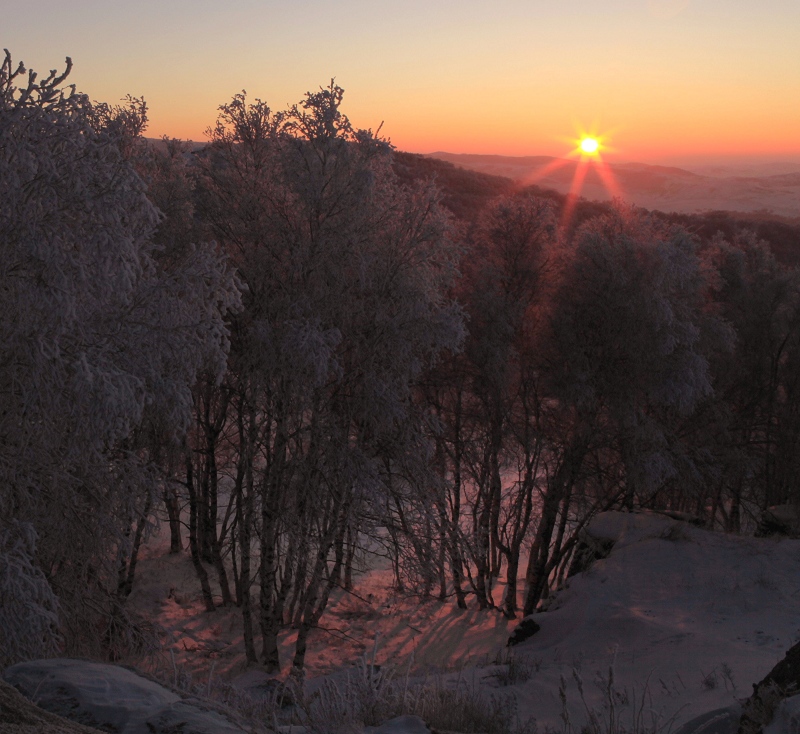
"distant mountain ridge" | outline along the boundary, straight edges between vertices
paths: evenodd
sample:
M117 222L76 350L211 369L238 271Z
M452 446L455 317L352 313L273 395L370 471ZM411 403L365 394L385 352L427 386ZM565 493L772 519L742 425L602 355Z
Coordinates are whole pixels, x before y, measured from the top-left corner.
M800 173L793 172L762 176L708 175L675 167L632 162L628 163L608 163L608 168L616 181L622 198L636 205L665 212L694 213L715 210L738 212L770 211L785 217L800 217ZM509 179L523 185L532 184L564 194L569 193L578 163L574 160L543 156L507 156L434 152L427 157L446 161L462 168ZM613 198L596 167L589 165L580 195L589 200L607 201Z

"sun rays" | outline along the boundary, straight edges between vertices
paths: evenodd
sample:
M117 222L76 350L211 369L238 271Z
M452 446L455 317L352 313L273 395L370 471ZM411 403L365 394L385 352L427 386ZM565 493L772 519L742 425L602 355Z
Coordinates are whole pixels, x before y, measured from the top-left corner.
M603 152L614 152L607 142L608 136L593 131L587 132L579 129L577 137L564 140L573 147L564 157L554 159L525 180L526 185L536 184L547 176L564 167L571 164L575 165L575 169L560 221L563 227L567 227L571 221L577 201L580 197L586 177L590 169L594 170L605 188L612 198L622 198L622 191L610 167L603 159Z

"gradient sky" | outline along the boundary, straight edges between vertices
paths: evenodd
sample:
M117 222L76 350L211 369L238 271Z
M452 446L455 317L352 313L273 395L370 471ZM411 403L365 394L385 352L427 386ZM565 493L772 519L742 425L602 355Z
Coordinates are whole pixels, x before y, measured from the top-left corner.
M293 0L229 0L224 4L208 0L2 0L0 44L40 74L63 64L66 55L75 63L71 81L95 99L114 103L128 93L145 97L150 109L149 134L201 140L216 117L217 107L243 89L279 110L334 78L346 91L343 109L357 126L375 128L384 121L383 133L400 149L416 152L444 151L517 155L566 155L579 129L604 134L619 158L654 161L698 155L800 157L800 0L495 0L491 3L471 0Z

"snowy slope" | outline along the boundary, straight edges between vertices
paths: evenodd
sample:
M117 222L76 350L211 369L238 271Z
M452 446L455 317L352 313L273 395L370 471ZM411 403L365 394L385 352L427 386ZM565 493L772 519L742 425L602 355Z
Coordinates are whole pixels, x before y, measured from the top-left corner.
M319 629L312 634L307 662L311 688L317 688L325 677L341 677L363 654L370 656L378 637L376 663L432 675L451 684L475 686L482 693L516 697L520 719L536 718L540 725L562 729L559 687L563 676L574 725L585 716L572 670L580 673L588 706L601 709L603 697L594 682L613 668L616 689L631 700L647 693L647 708L677 726L711 709L722 708L750 695L752 683L762 679L800 635L800 540L747 538L708 531L658 515L605 513L594 519L588 530L595 537L615 540L610 556L569 580L568 587L551 596L548 611L534 615L542 630L510 653L531 673L528 681L501 686L507 667L491 664L497 658L508 654L504 644L517 622L506 620L498 611L457 610L454 604L400 596L390 590L391 570L380 565L357 578L356 597L339 592L333 597ZM210 615L204 612L188 557L153 554L141 563L141 574L132 598L139 610L158 621L169 632L163 652L195 672L195 680L205 680L213 663L214 675L236 680L245 670L238 609L220 609ZM281 651L286 675L296 632L288 629L281 635ZM502 584L493 590L496 601L502 598Z
M517 648L519 655L539 668L529 682L514 687L522 709L541 721L556 724L561 705L557 694L561 675L568 679L568 695L576 711L581 708L572 669L581 675L590 705L599 707L602 697L592 681L612 668L617 689L641 693L647 689L655 710L682 723L696 715L751 695L751 684L761 679L800 636L800 540L743 538L707 531L657 516L604 513L588 529L592 535L616 540L609 557L596 562L589 570L570 579L568 587L557 594L546 612L534 615L542 630Z

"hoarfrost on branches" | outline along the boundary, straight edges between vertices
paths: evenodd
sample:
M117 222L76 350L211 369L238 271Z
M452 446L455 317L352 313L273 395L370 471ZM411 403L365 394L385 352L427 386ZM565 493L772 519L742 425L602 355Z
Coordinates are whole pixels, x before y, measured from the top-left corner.
M61 598L64 616L77 618L76 604L108 591L103 559L112 558L125 536L124 519L140 513L152 488L117 479L121 476L146 478L146 452L136 450L133 432L145 418L157 420L176 436L185 430L193 383L200 368L221 375L229 342L223 314L239 306L239 285L214 246L194 246L167 269L156 260L153 236L161 215L148 199L145 184L123 152L131 125L108 125L112 109L99 114L87 97L61 85L72 65L61 76L54 71L40 83L32 71L23 87L24 66L14 67L7 51L0 70L0 402L0 531L8 532L9 521L27 522L39 535L35 560Z

